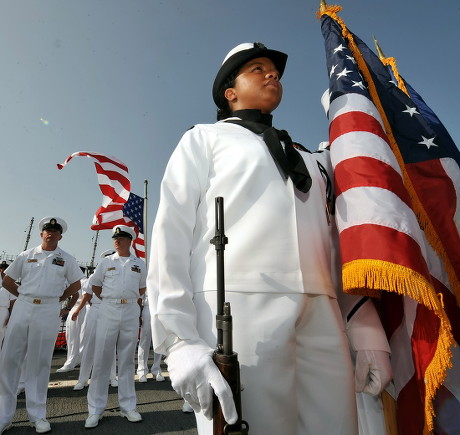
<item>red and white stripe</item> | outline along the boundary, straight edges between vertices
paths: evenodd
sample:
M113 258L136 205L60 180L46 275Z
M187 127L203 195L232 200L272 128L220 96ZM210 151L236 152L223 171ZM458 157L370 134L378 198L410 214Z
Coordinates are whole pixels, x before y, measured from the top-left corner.
M430 279L426 264L424 238L412 208L408 194L403 182L400 168L388 143L381 118L374 104L367 97L357 94L345 94L333 100L329 108L331 157L334 170L336 193L336 215L340 238L343 264L360 259L375 259L405 266Z
M73 157L80 156L85 156L93 160L95 165L100 188L103 195L102 208L108 208L107 212L110 212L114 207L125 204L128 199L130 192L130 180L127 166L118 159L93 152L75 152L68 157L64 163L57 165L58 169L62 169Z

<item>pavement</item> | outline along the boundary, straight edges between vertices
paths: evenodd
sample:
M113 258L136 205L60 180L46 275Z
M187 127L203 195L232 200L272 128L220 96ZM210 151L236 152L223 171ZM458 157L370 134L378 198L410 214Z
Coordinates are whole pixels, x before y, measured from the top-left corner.
M63 349L56 349L53 356L47 403L47 419L50 423L52 429L50 433L58 435L84 434L88 435L143 434L186 435L197 435L195 418L193 413L182 413L182 407L183 401L173 390L169 379L166 366L162 364L163 375L167 378L164 382L158 382L149 374L147 383L139 383L136 376L135 384L138 404L137 409L143 417L143 421L138 423L130 423L127 419L120 416L118 403L117 388L109 387L109 397L107 407L102 419L97 427L92 429L85 429L84 424L88 415L86 394L87 388L80 391L73 391L73 387L77 381L79 372L78 368L70 372L64 373L55 373L64 364L67 352ZM24 435L37 433L30 425L25 407L26 400L24 392L18 396L17 408L13 421L13 427L4 434L10 435ZM149 367L154 362L150 358Z

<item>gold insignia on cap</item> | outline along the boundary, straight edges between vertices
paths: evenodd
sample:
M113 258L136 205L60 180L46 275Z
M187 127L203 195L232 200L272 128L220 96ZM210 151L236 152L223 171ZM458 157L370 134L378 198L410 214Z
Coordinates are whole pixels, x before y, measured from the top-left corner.
M119 234L121 231L119 227L117 227L115 231L115 234Z
M51 218L49 223L52 225L56 225L57 222L55 218Z

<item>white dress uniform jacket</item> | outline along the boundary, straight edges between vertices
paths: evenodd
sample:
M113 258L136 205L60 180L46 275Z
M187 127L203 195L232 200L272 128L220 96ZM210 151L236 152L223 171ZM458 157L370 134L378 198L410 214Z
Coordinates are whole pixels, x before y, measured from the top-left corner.
M318 162L330 173L331 169L328 152L311 154L302 153L313 181L313 188L306 194L294 189L290 179L284 180L270 155L261 135L256 135L245 128L232 124L220 122L210 125L198 125L186 132L172 156L166 170L161 189L161 201L154 225L149 280L149 291L161 290L154 312L152 330L157 351L165 353L166 349L162 345L171 332L185 340L197 337L192 301L193 293L216 289L215 248L209 243L215 232L214 197L224 196L226 233L230 246L225 250L226 276L226 291L259 292L297 294L301 293L335 295L330 269L329 231L326 213L326 187Z

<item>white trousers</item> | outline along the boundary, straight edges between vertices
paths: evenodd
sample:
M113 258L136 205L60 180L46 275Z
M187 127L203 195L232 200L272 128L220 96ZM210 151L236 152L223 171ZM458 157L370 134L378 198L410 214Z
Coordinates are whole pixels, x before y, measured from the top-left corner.
M26 400L26 406L30 421L46 418L46 402L52 357L60 324L59 314L61 306L56 297L56 302L41 304L34 304L18 298L15 303L8 326L2 350L0 354L0 425L11 422L15 413L17 402L16 394L22 367L24 371ZM26 363L23 368L24 358Z
M80 351L81 355L81 363L80 365L78 383L87 383L90 378L93 366L95 345L97 320L100 304L93 304L87 307L85 317L81 329ZM116 350L114 345L113 354L113 361L110 374L110 380L116 379Z
M81 333L81 328L85 317L86 311L86 307L83 307L79 313L77 320L73 321L71 318L73 314L77 308L75 305L70 311L66 320L66 332L67 354L67 358L64 364L64 367L74 368L81 363L80 341Z
M140 334L138 346L138 361L137 374L140 376L149 374L148 361L150 349L152 343L151 320L149 306L148 304L143 306L142 315L142 325L140 330ZM154 357L153 364L150 370L151 373L156 375L161 372L161 356L163 355L154 352Z
M259 434L307 435L327 434L332 435L356 435L358 431L357 416L351 360L342 320L337 301L324 295L252 293L227 292L225 299L231 303L233 319L233 332L234 350L238 353L241 371L243 419L248 422L250 433ZM215 346L215 316L216 292L197 293L194 300L198 314L198 331L211 347ZM196 416L199 435L212 434L212 423L200 413Z
M6 328L5 323L8 320L9 316L9 312L8 307L6 307L0 306L0 348L1 350L3 340L6 332Z
M138 303L118 304L107 303L103 301L100 305L97 321L93 371L87 397L89 414L102 414L107 405L110 370L113 360L113 349L116 348L118 359L118 397L120 409L124 411L134 410L137 405L134 380L135 368L134 360L138 333L140 309Z

